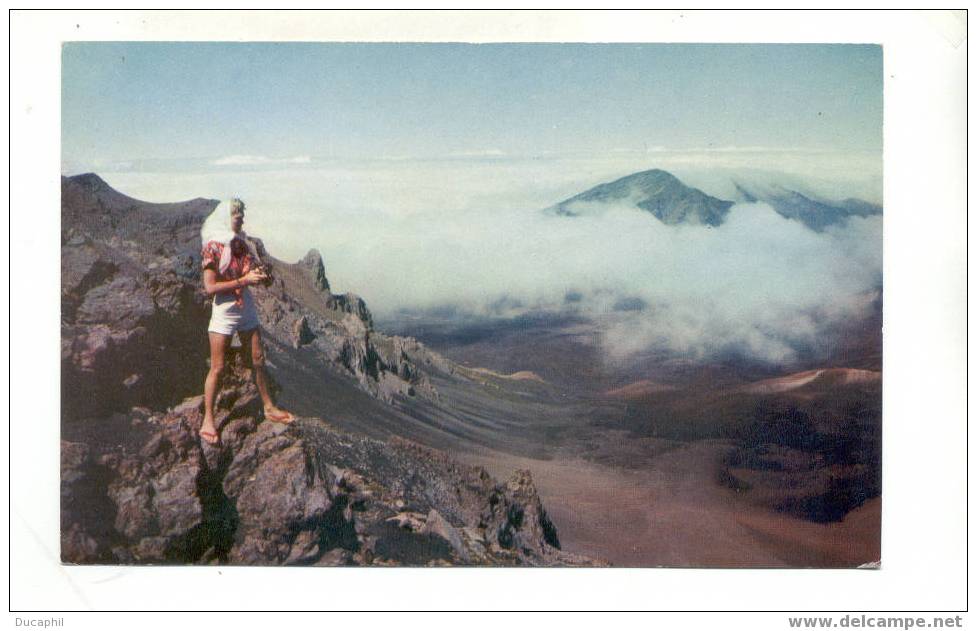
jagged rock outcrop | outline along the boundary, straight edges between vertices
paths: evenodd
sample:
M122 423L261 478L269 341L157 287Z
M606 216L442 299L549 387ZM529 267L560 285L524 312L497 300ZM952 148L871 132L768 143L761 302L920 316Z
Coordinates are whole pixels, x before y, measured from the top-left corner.
M318 250L312 248L300 262L307 270L311 277L313 287L320 292L331 293L330 286L326 277L324 263L321 255Z
M543 509L529 473L522 470L504 485L494 481L483 469L460 465L444 454L404 440L380 441L339 432L320 419L304 418L289 426L262 421L260 400L241 363L237 361L218 402L217 420L223 441L219 448L201 444L196 433L201 421L201 397L194 397L163 413L140 409L114 416L102 437L92 437L88 443L65 441L62 445L62 558L67 563L205 563L311 565L589 565L592 561L560 551L556 531Z
M341 295L331 295L327 303L329 307L337 311L354 315L363 322L368 329L373 329L373 320L372 315L367 308L364 300L355 294L349 292Z

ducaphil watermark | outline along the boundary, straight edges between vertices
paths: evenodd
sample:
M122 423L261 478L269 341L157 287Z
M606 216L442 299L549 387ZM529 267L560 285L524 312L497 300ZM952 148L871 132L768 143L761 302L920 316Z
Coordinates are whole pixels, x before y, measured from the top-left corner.
M27 618L15 617L15 626L18 627L51 628L64 626L64 618Z

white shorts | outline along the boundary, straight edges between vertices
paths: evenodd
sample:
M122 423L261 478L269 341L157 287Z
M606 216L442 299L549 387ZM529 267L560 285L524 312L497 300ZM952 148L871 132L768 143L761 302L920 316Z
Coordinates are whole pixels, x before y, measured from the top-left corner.
M243 305L239 306L235 302L235 294L231 292L216 294L213 300L212 314L207 331L230 336L239 331L249 331L259 326L258 316L253 299L248 289L243 288Z

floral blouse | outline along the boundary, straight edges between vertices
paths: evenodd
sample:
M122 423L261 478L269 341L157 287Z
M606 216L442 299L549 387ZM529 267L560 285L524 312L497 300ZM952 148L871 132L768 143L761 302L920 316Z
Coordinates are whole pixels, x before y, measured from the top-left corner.
M246 275L255 264L248 248L238 237L231 241L232 252L229 265L223 274L219 270L219 265L224 246L225 245L217 241L210 241L202 248L202 269L212 268L217 274L217 281L222 282L236 280ZM239 306L243 306L243 287L233 290L235 297L235 303Z

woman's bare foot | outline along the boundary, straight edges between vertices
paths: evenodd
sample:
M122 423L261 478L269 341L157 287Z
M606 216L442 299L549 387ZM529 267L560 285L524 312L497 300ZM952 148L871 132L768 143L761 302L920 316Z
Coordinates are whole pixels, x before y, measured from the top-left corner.
M279 423L288 424L295 420L295 416L289 412L281 409L275 406L266 406L264 409L265 418L271 421Z
M211 445L216 445L220 443L220 438L212 419L205 418L199 431L200 437L207 443Z

